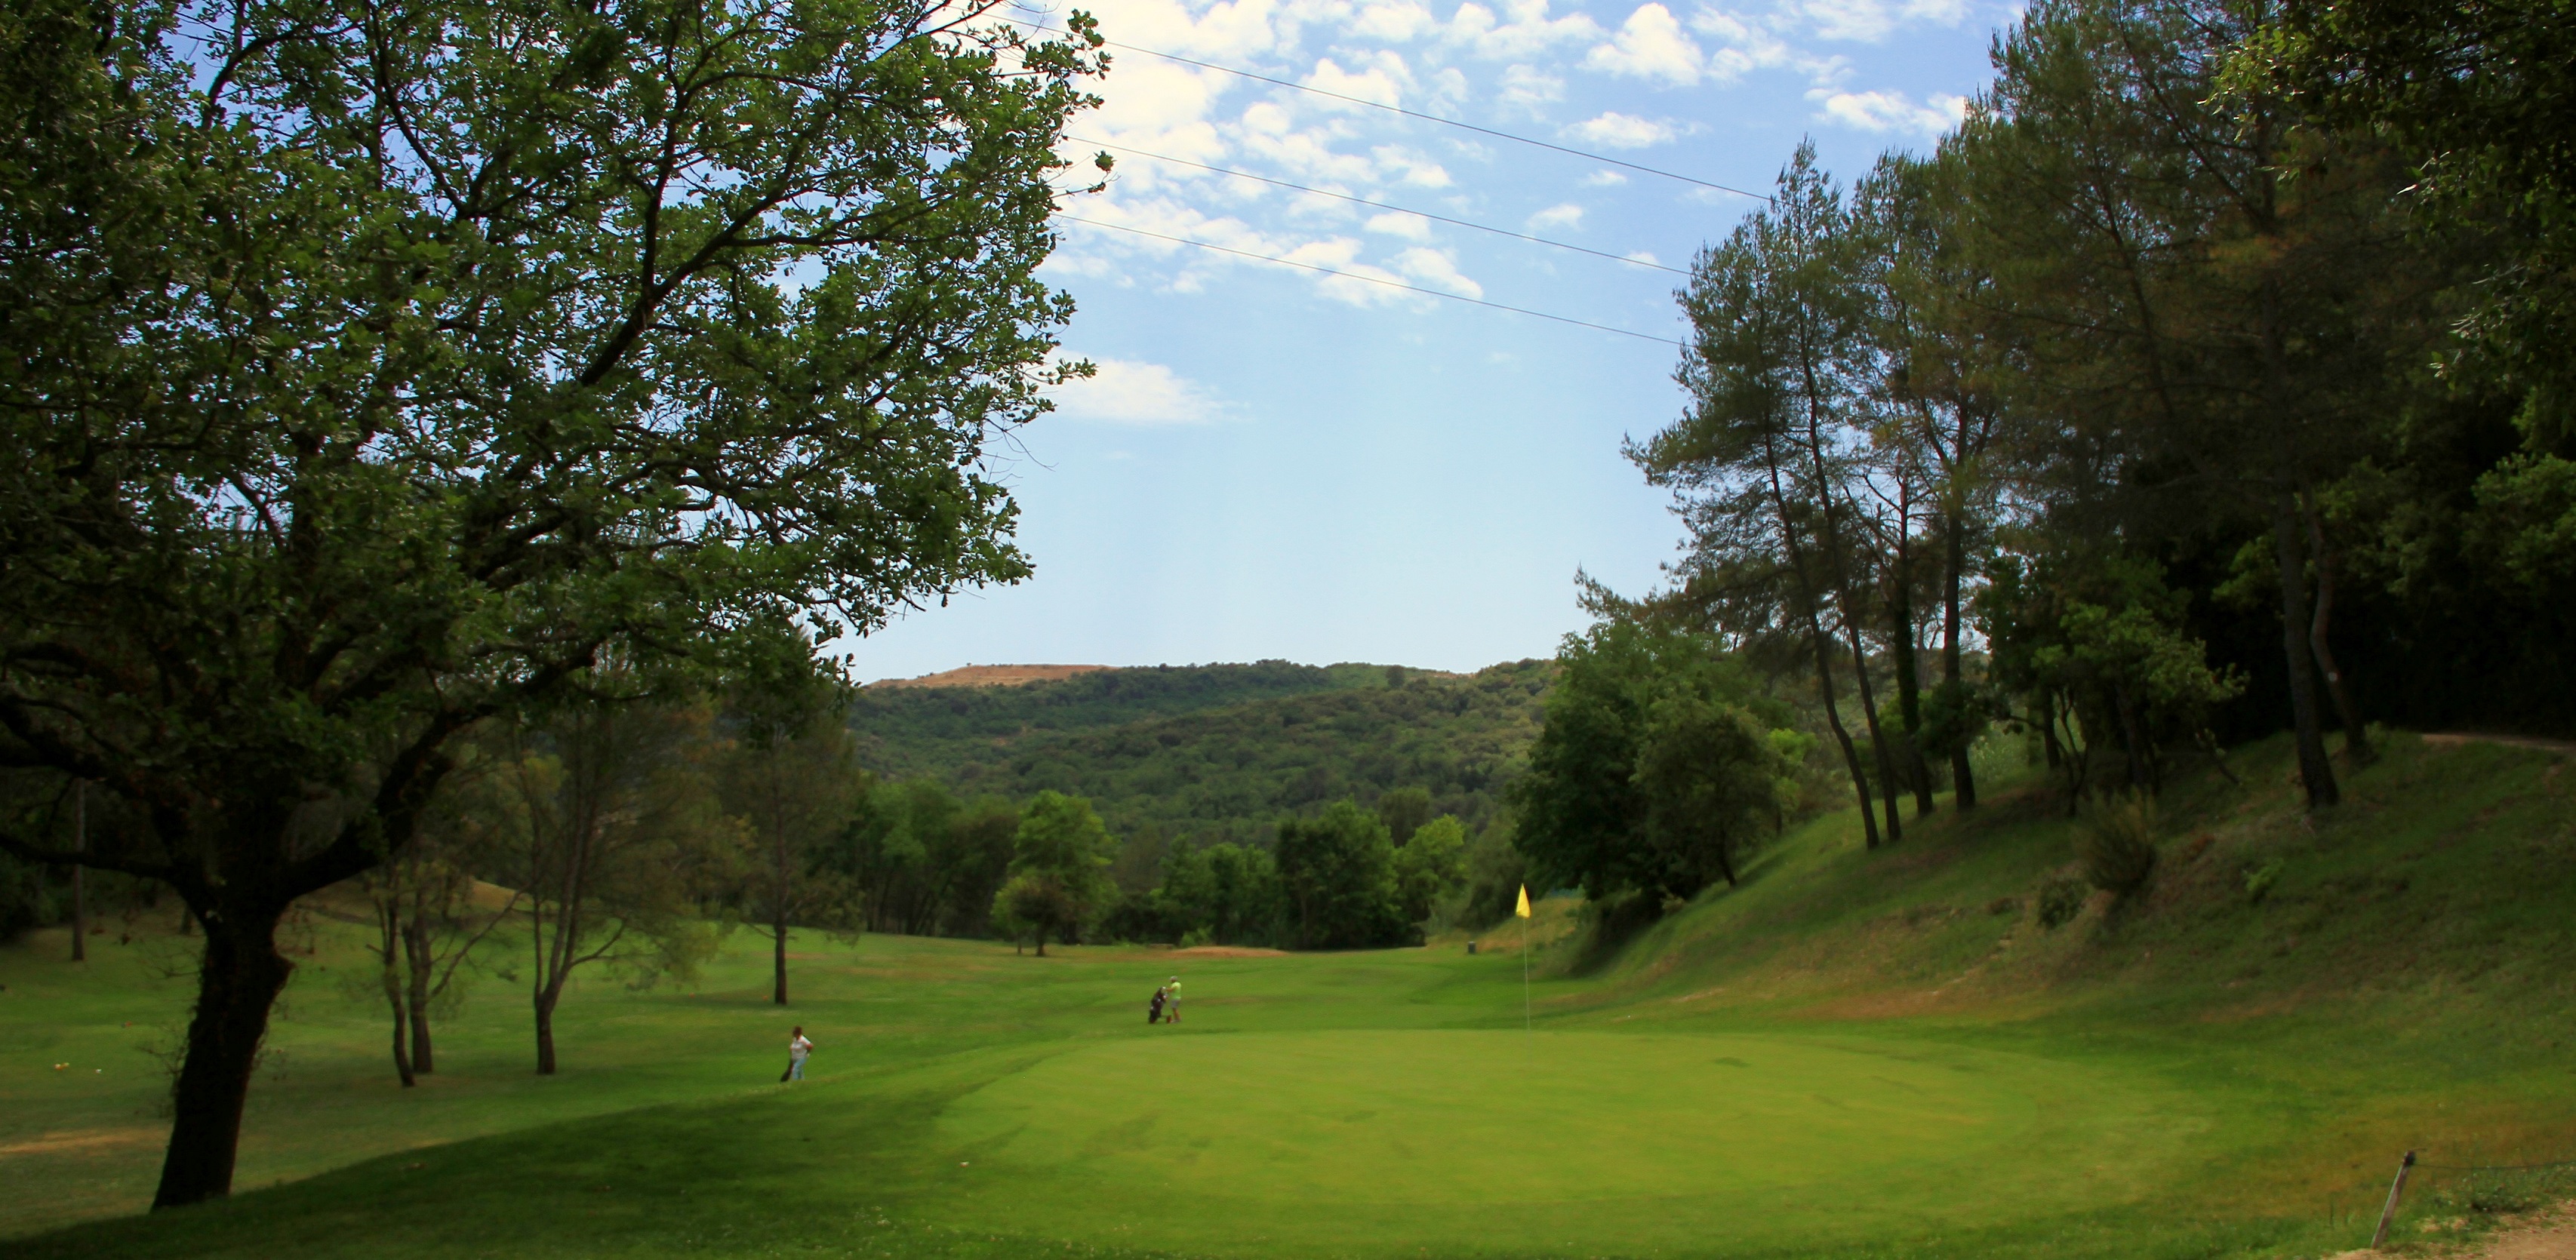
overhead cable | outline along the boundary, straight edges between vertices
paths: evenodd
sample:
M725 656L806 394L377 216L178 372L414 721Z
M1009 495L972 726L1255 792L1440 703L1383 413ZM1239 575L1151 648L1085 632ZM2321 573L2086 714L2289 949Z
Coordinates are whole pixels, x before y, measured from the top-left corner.
M1104 39L1105 45L1295 90L1518 143L1748 198L1768 204L1773 200L1770 196L1592 152L1391 105L1215 63ZM1045 23L1023 18L1013 19L1054 34L1070 33Z
M1138 228L1081 218L1059 212L1054 217L1076 224L1124 232L1255 260L1500 310L1682 348L1682 342L1635 331L1385 279Z
M1684 276L1689 272L1648 260L1617 254L1355 196L1323 190L1241 170L1210 165L1069 134L1064 138L1078 143L1109 149L1153 160L1264 183L1303 193L1415 216L1447 224Z

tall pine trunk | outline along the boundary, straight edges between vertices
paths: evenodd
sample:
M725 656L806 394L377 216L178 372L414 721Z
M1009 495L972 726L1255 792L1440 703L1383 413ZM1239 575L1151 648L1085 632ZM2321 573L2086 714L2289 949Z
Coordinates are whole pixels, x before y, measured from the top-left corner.
M275 948L275 930L285 906L255 904L211 907L202 915L206 932L200 964L199 998L187 1030L187 1052L173 1092L173 1127L154 1201L155 1209L191 1204L227 1195L231 1189L244 1104L270 1010L294 968Z
M2329 631L2335 588L2332 560L2313 501L2302 494L2301 503L2316 574L2317 594L2309 631L2309 644L2322 673L2345 734L2344 752L2348 763L2357 766L2369 764L2377 756L2368 739L2366 727L2329 646Z
M2284 488L2275 494L2273 531L2282 620L2282 639L2287 667L2300 773L2310 808L2339 804L2339 788L2323 743L2314 683L2315 665L2307 642L2310 623L2297 505L2293 494Z
M1843 756L1854 790L1864 828L1865 847L1873 850L1881 844L1881 838L1868 788L1868 781L1854 744L1839 713L1838 699L1832 677L1830 641L1812 611L1809 615L1811 640L1813 644L1821 704L1829 726Z
M1902 840L1902 826L1899 812L1897 763L1889 740L1882 728L1868 674L1862 637L1857 623L1846 616L1848 646L1855 663L1855 688L1873 744L1881 782L1881 791L1884 802L1886 841L1892 844Z
M1960 600L1965 562L1965 545L1959 513L1948 513L1945 522L1946 539L1944 565L1942 658L1945 684L1957 688L1963 686L1960 634ZM1963 812L1977 805L1976 787L1970 757L1969 741L1963 740L1950 751L1955 808Z
M1935 806L1929 771L1917 739L1921 724L1917 648L1912 600L1910 530L1900 530L1890 585L1890 625L1903 745L1900 749L1920 817L1934 812Z

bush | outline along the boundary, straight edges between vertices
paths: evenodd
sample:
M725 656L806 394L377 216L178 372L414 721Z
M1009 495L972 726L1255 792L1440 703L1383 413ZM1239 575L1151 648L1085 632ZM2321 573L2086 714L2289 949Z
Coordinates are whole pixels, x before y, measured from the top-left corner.
M2152 797L2133 791L2089 798L2082 809L2076 847L2086 880L2094 887L2125 896L2143 885L2152 871L2157 855L2154 843L2155 806Z
M2244 886L2249 902L2259 904L2268 896L2282 872L2283 864L2277 860L2250 867L2245 873Z
M2065 877L2056 877L2044 884L2035 898L2036 915L2043 928L2052 930L2075 918L2081 911L2087 896L2087 885L2082 881Z

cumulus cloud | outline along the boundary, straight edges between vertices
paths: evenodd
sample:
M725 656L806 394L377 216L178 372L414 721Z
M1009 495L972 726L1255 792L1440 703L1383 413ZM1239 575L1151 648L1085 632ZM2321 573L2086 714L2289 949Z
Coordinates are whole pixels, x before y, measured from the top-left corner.
M1225 404L1200 385L1157 363L1111 358L1095 358L1096 374L1091 378L1071 381L1050 391L1059 414L1084 419L1133 425L1180 425L1209 423L1225 414Z
M1579 12L1559 18L1549 16L1549 0L1506 0L1500 17L1488 5L1471 0L1460 5L1441 34L1449 42L1463 45L1478 56L1499 60L1524 60L1555 45L1599 39L1603 30L1588 16Z
M1345 70L1329 57L1319 59L1313 72L1304 80L1305 85L1317 90L1382 105L1394 106L1401 103L1403 82L1407 77L1401 57L1388 51L1374 58L1375 63L1356 73Z
M1401 252L1394 261L1395 269L1406 278L1425 287L1438 289L1468 297L1481 298L1484 292L1481 285L1458 271L1455 260L1448 252L1425 247L1414 247Z
M1966 16L1966 0L1791 0L1781 6L1782 14L1800 21L1822 39L1873 43L1882 41L1902 26L1920 23L1954 26Z
M1697 83L1703 74L1703 53L1666 7L1659 3L1647 3L1634 10L1610 42L1595 45L1586 56L1584 66L1622 76L1646 78L1681 87Z
M1604 168L1596 170L1587 175L1579 182L1587 187L1600 187L1624 185L1628 182L1628 177L1621 172Z
M1610 111L1566 129L1565 134L1595 146L1618 149L1637 149L1671 141L1681 134L1680 129L1670 123Z
M1404 212L1388 212L1372 216L1366 221L1365 228L1369 231L1416 241L1428 241L1431 231L1430 221L1416 214Z
M1964 116L1968 100L1962 96L1935 94L1918 106L1903 94L1889 91L1851 92L1829 92L1819 89L1809 95L1823 104L1816 119L1877 133L1897 132L1934 136L1957 124Z
M1506 68L1501 76L1499 99L1504 106L1532 110L1537 106L1563 100L1565 83L1561 77L1543 72L1529 64L1515 64Z
M1585 210L1580 204L1562 203L1537 212L1526 219L1526 226L1534 231L1557 227L1568 227L1579 226Z

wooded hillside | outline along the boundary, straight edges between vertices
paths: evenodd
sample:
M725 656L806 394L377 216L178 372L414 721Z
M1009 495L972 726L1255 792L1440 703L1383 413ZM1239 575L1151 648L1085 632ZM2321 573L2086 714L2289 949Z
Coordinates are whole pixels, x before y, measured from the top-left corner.
M1282 814L1353 796L1366 805L1391 788L1418 787L1430 793L1434 809L1480 826L1500 805L1499 789L1525 760L1553 666L1535 661L1498 665L1462 678L1373 665L1302 666L1279 662L1108 671L1016 688L864 690L848 715L862 765L886 777L932 776L965 793L1022 799L1046 789L1088 797L1117 834L1153 826L1172 839L1258 839Z

